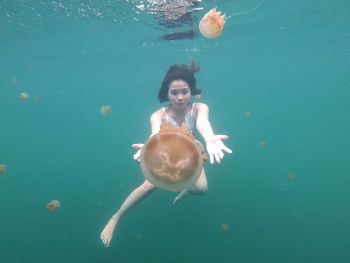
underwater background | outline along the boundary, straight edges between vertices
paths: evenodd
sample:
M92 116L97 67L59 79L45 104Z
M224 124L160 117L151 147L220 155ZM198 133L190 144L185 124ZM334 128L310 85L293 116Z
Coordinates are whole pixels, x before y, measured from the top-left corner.
M350 263L350 142L350 3L346 0L297 0L293 1L253 0L216 1L204 0L197 6L205 9L194 13L192 22L174 26L166 26L152 13L141 7L148 1L48 0L0 0L0 164L6 165L6 171L0 173L0 263L77 262L232 262L253 263L288 262ZM141 202L120 221L110 247L106 249L98 237L110 217L134 188L144 181L140 169L132 157L134 151L130 144L144 142L150 134L149 115L161 106L157 99L158 89L169 66L176 63L187 64L196 61L202 67L197 76L198 85L202 90L202 101L209 105L211 122L215 133L230 135L227 145L233 149L233 155L226 155L221 165L206 165L209 189L204 196L190 196L175 206L171 205L176 193L158 190ZM205 13L215 6L228 16L257 7L254 11L228 19L221 36L206 40L197 30L198 22ZM179 40L165 40L163 35L194 29L195 36ZM61 201L61 207L55 211L47 211L46 204L53 199ZM101 115L101 105L111 105L112 114ZM19 98L24 91L30 98Z

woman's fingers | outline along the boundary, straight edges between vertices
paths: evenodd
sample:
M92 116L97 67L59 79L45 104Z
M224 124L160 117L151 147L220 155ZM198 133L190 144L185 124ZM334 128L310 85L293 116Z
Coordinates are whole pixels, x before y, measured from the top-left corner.
M139 161L141 153L141 149L143 148L144 144L132 144L132 148L138 151L133 155L133 159Z
M134 150L138 150L143 149L141 148L145 145L143 144L132 144L132 148L136 149Z
M224 140L223 141L228 139L229 137L226 135L216 135L216 138L217 136L220 140Z
M139 160L140 159L141 151L142 150L138 150L133 156L134 161L135 160Z
M228 153L232 153L232 150L224 145L223 146L223 150Z
M214 153L209 154L210 163L212 164L216 161L217 163L221 163L222 158L223 160L224 154L222 151L219 151Z
M220 158L219 153L216 153L215 155L215 159L217 163L221 163L221 159Z
M214 155L213 154L209 154L209 159L211 164L215 163L214 162Z
M223 150L228 153L232 153L232 150L231 149L227 147L222 143L222 150ZM222 141L224 141L228 139L229 137L226 135L217 135L218 138Z
M224 154L222 150L220 150L218 154L221 161L223 159L224 155Z

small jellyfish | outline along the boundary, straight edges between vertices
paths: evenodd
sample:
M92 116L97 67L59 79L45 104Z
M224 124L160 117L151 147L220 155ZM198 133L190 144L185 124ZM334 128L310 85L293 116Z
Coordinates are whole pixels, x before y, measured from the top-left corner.
M266 148L268 144L267 143L266 141L262 140L263 141L260 141L259 145L261 146L259 147Z
M23 93L20 93L20 99L25 101L26 100L30 99L29 98L29 94L25 92L21 92Z
M225 223L221 225L221 231L224 232L228 232L230 227L229 226L229 225Z
M251 116L251 112L248 111L243 114L247 117L250 117Z
M60 202L57 200L51 200L47 205L47 209L50 211L54 211L60 208Z
M288 173L287 177L289 182L292 182L296 180L296 175L294 173L290 172L291 173Z
M204 15L199 24L199 29L202 35L207 38L214 38L220 35L221 34L224 27L225 21L225 15L221 15L221 12L216 10L216 8L214 8Z
M0 175L6 172L6 165L2 164L0 164Z
M101 114L104 115L108 115L112 113L112 107L109 105L103 105L100 110Z

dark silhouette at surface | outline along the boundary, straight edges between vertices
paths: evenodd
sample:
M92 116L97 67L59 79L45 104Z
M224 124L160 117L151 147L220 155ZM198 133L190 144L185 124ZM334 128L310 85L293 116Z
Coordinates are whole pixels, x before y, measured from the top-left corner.
M166 40L170 40L193 39L196 35L195 30L197 22L197 18L193 16L193 12L203 9L196 6L202 0L148 0L147 8L148 12L154 15L157 21L160 25L164 27L175 31L168 34L165 34L162 38ZM190 30L180 31L175 29L186 26L191 28Z

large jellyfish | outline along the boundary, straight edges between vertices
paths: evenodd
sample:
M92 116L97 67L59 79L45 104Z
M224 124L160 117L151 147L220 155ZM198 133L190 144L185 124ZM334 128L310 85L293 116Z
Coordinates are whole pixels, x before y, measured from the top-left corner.
M142 149L140 159L140 163L143 174L145 178L157 187L170 191L180 191L189 188L196 182L200 175L203 168L204 160L206 160L206 156L200 143L194 139L193 135L185 127L175 128L167 124L162 124L159 133L151 137L146 143Z

